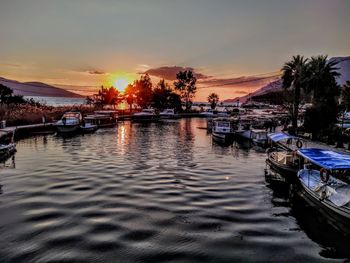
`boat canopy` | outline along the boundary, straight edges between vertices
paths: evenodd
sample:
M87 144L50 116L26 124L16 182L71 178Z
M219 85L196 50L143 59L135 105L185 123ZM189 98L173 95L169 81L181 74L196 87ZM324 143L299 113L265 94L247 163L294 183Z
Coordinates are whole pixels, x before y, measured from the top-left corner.
M348 154L337 152L331 150L314 148L304 148L298 150L299 155L307 159L313 163L321 167L329 170L340 169L350 169L350 155Z
M275 142L276 142L286 139L299 139L298 137L292 136L288 134L284 133L270 133L269 135L268 133L268 138Z

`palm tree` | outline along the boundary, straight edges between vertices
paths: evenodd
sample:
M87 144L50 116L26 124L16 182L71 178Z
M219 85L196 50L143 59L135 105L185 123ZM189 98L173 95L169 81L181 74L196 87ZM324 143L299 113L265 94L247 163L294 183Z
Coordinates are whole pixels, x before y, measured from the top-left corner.
M348 81L343 85L342 90L341 98L342 104L345 108L347 112L348 111L350 110L350 81Z
M293 56L292 61L286 62L282 69L282 85L284 89L293 89L294 93L293 99L292 120L292 125L294 132L297 128L298 112L299 108L301 92L302 89L305 89L305 84L307 72L307 60L303 56L297 55L298 56Z
M340 69L335 66L337 66L338 62L334 60L327 60L327 56L319 55L321 56L312 57L308 65L309 69L309 73L307 79L307 91L313 93L313 100L314 104L321 103L325 103L335 99L339 94L339 88L336 82L336 78L340 75L337 70Z
M211 108L214 110L216 106L219 101L219 97L218 94L214 93L211 93L208 97L208 99L207 97L209 103L211 104Z

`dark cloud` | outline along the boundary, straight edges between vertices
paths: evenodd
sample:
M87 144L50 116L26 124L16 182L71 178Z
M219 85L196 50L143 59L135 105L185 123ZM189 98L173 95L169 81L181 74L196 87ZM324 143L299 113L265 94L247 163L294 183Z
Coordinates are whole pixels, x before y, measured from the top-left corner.
M269 76L254 76L230 78L212 78L201 81L200 84L207 87L234 87L232 86L241 87L248 87L265 85L268 82L275 80L278 76L279 75L273 75Z
M188 70L192 70L197 78L197 85L203 88L220 87L253 87L265 85L267 83L276 79L280 75L275 72L275 73L259 75L251 76L246 76L231 78L217 78L205 75L201 73L196 72L194 68L190 67L170 66L162 66L164 67L153 68L149 69L141 74L147 73L152 76L163 78L167 80L176 80L176 74L180 71Z
M93 75L98 75L107 74L105 72L97 70L90 70L86 72Z
M189 67L171 66L163 66L165 67L151 68L144 72L141 73L144 74L149 74L149 75L161 78L168 80L175 80L176 78L176 74L180 71L190 70L194 72L195 76L198 80L202 79L206 79L210 77L200 73L196 72L194 68Z

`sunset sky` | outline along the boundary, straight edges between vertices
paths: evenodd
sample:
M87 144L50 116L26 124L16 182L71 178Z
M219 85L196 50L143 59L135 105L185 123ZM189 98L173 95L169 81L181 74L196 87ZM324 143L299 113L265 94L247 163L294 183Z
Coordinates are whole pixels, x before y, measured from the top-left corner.
M307 56L326 54L330 56L350 56L350 0L296 0L292 1L272 0L213 0L123 0L0 0L0 76L21 81L39 81L82 92L102 84L113 85L118 78L130 81L139 77L140 73L148 72L155 81L163 77L171 83L177 70L192 67L197 74L199 88L196 100L203 101L211 91L216 91L222 99L233 98L253 90L274 79L284 62L297 53ZM260 81L246 82L245 81L263 77Z

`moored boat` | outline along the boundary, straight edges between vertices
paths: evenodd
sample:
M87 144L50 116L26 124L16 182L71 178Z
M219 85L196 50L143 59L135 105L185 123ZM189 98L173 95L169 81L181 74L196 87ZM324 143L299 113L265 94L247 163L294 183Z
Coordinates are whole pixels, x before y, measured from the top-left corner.
M302 147L303 145L300 138L284 133L273 133L268 135L269 143L273 148L268 149L266 163L271 169L279 173L282 177L284 182L292 183L296 182L297 178L296 176L298 171L300 168L300 157L297 153L298 146ZM280 179L278 176L278 182Z
M303 158L304 168L298 171L298 178L301 185L301 195L314 204L325 210L331 216L341 221L341 226L349 227L346 230L348 234L350 229L350 155L330 150L313 148L298 149L298 154Z
M226 143L224 144L231 143L233 140L234 130L232 121L228 118L215 118L217 119L213 119L212 133L212 137L214 141L221 143Z
M80 129L82 133L91 133L95 132L98 128L98 126L90 123L84 123L84 124L80 126Z
M104 110L100 110L102 111L95 111L94 114L87 115L84 119L85 124L94 125L98 127L99 128L113 127L114 126L117 124L118 115L116 111Z
M267 145L268 138L267 137L267 131L262 129L252 129L251 132L251 139L254 145L265 148Z
M178 114L176 114L174 109L167 109L163 110L163 111L159 113L159 117L162 119L176 119L180 117Z
M136 122L151 122L158 121L159 119L159 115L156 114L154 109L150 108L146 108L148 109L144 109L140 112L134 113L132 117L132 120Z
M74 133L79 131L81 123L82 123L82 116L80 112L67 112L62 116L61 120L57 121L55 125L57 127L57 131L60 133Z

